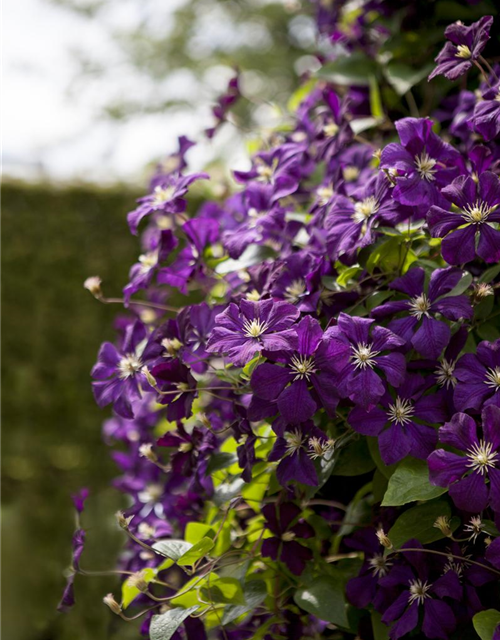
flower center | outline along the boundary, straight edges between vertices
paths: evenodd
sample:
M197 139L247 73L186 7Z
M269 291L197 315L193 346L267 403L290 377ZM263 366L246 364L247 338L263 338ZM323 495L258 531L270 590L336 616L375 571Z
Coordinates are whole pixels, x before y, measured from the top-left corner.
M287 432L283 435L286 442L286 455L292 455L298 452L302 446L305 439L301 432L297 430Z
M175 192L175 187L171 185L166 187L156 186L154 190L153 199L153 206L160 206L166 202L172 199Z
M457 46L457 51L455 55L455 57L463 59L469 59L472 57L472 53L469 47L466 45L461 44Z
M464 220L469 223L474 224L481 224L485 222L490 214L496 208L489 206L484 202L478 200L474 204L465 206L462 211L461 215Z
M122 380L132 376L141 370L142 366L143 366L141 361L138 357L133 354L128 354L122 358L118 364L119 376Z
M414 411L411 402L408 400L397 397L394 405L389 405L387 414L390 421L403 425L411 421L411 417Z
M334 194L334 190L330 187L321 187L317 189L316 193L318 197L319 203L322 206L326 205L331 198L332 198Z
M158 259L158 251L152 251L147 253L140 256L138 260L141 264L140 269L141 273L146 273L150 270L157 265Z
M151 502L156 502L162 497L164 489L161 484L148 484L145 489L138 494L139 500L144 503Z
M259 164L256 168L259 177L258 179L263 182L270 182L273 176L274 171L272 166L267 165L263 164Z
M292 531L287 531L282 534L281 539L286 542L293 541L296 536L296 534Z
M355 203L354 208L354 213L351 217L354 222L361 223L370 217L379 210L379 206L377 200L374 196L370 196L359 202Z
M268 324L257 319L253 319L252 321L248 320L245 321L243 327L243 332L246 337L251 338L257 338L265 332L268 328Z
M291 359L290 367L292 370L292 374L295 374L294 381L305 378L308 382L311 376L316 370L313 357L308 357L301 355L294 355Z
M179 446L178 448L179 452L185 453L189 453L193 448L193 446L191 442L182 442Z
M329 451L334 448L335 444L334 440L322 440L317 437L311 437L308 442L309 448L310 450L308 454L311 459L316 459L325 455Z
M392 563L381 554L376 554L370 559L369 559L368 563L374 576L379 577L384 577L392 565Z
M161 346L165 348L165 355L166 357L170 356L173 357L177 355L178 351L183 347L182 343L175 337L171 339L169 338L164 338L161 342Z
M421 579L410 580L410 595L408 599L409 604L413 604L415 601L419 604L423 604L424 600L431 597L428 591L430 590L432 585L429 585L426 580L424 583Z
M480 516L475 516L470 519L469 523L464 527L464 531L470 534L469 540L476 542L475 541L479 535L483 532L485 526L482 521Z
M324 133L326 137L330 138L335 136L338 132L339 131L339 127L336 123L332 122L333 123L326 124L323 128L323 133Z
M353 182L359 178L360 172L359 168L355 166L346 166L343 170L343 176L345 181L348 182Z
M432 158L425 152L419 156L415 156L415 163L417 171L422 179L429 181L434 181L435 177L434 175L437 170L433 168L436 164L436 160Z
M455 367L455 362L453 361L449 362L445 359L443 359L441 364L434 372L437 377L436 380L439 386L444 386L448 388L453 387L457 384L457 378L453 375Z
M294 303L298 302L301 296L305 293L306 289L305 283L302 279L298 279L293 281L290 285L286 287L284 297L288 302Z
M500 389L500 367L493 368L488 369L486 376L486 385L495 390L495 391Z
M365 343L358 343L356 347L352 346L351 347L353 353L351 356L351 361L355 363L355 369L359 368L364 369L368 366L368 367L372 368L376 363L375 357L381 352L377 351L373 351L372 346Z
M421 294L420 296L417 296L411 300L410 305L410 315L414 316L420 320L423 315L428 316L428 312L431 306L431 303L425 294Z
M481 439L479 443L475 443L468 450L467 456L469 459L467 466L483 475L487 473L489 467L495 467L496 463L498 460L498 454L492 451L493 447L492 443L488 443Z

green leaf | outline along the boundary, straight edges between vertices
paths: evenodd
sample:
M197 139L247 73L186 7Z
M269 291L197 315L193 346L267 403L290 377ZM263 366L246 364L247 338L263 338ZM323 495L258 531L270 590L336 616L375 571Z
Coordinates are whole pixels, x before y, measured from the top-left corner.
M248 380L250 380L252 374L255 369L260 363L264 361L264 359L259 352L255 357L250 360L244 367L242 371L242 377Z
M184 536L186 541L194 545L195 544L205 537L211 538L213 539L215 535L215 531L213 529L211 525L206 524L198 522L193 521L187 523Z
M312 78L307 82L299 87L291 96L288 102L287 107L290 112L295 112L301 103L314 89L318 82L317 78Z
M481 283L490 283L500 272L500 264L499 264L485 270L478 280Z
M193 546L192 544L183 540L173 539L165 539L157 542L152 545L153 550L157 553L173 560L176 561Z
M335 60L324 65L318 73L318 76L336 84L350 86L351 84L369 86L370 76L375 74L377 66L374 60L369 58L361 53L356 52L348 56L340 56Z
M345 288L350 280L354 279L362 270L360 266L353 266L346 269L341 273L339 275L336 279L336 281L340 286Z
M376 78L373 74L369 78L369 83L370 91L369 95L370 99L370 105L371 113L374 118L383 118L384 114L378 83Z
M205 474L207 476L211 475L213 472L222 470L229 467L237 461L237 455L233 453L225 452L220 452L211 456L209 460Z
M344 596L344 589L342 581L329 576L319 576L314 579L307 585L295 592L294 597L294 601L300 608L322 620L327 621L342 627L348 628L348 621L346 611L346 606Z
M199 541L195 544L187 551L177 560L177 564L181 566L191 566L195 564L195 562L206 555L206 553L214 547L214 543L212 539L208 537L204 537Z
M387 465L382 461L379 450L378 442L378 438L374 437L366 437L367 441L369 450L372 457L378 469L383 476L387 479L391 477L397 468L396 464L391 465Z
M368 298L365 303L369 312L376 307L382 305L387 299L393 295L393 291L382 291L371 294Z
M267 595L267 590L266 583L262 580L251 580L243 586L243 592L245 604L237 605L232 605L225 608L222 623L224 625L229 623L246 613L251 611L260 605L265 599Z
M226 577L217 577L216 579L212 580L200 589L201 596L205 601L213 603L220 603L241 605L245 604L245 597L240 582L236 578Z
M389 480L388 488L382 502L382 506L400 506L415 501L426 500L430 500L444 494L448 489L435 486L430 483L429 478L428 466L426 461L408 457L399 464Z
M493 342L499 338L500 338L500 332L498 328L495 324L491 323L486 323L479 326L476 330L477 334L481 339Z
M236 478L229 483L225 483L217 486L214 492L213 498L213 502L218 506L222 506L226 502L237 496L240 492L245 483L241 478Z
M373 610L371 617L372 627L374 640L389 640L388 627L381 620L381 614Z
M122 609L126 609L130 604L141 592L138 588L130 584L130 577L122 583L122 601L121 603ZM156 574L156 570L153 568L146 568L141 571L143 576L144 580L147 584L155 578Z
M456 296L463 294L469 287L472 283L473 278L470 273L465 273L455 287L442 298Z
M473 620L473 625L475 630L481 639L482 640L492 640L496 628L500 623L500 611L493 609L487 609L489 610L482 611L474 615Z
M198 609L198 606L194 606L187 609L179 608L171 609L162 614L153 616L151 622L149 633L151 640L170 640L183 621Z
M433 526L436 520L440 516L450 516L451 512L449 504L443 500L428 502L411 508L401 514L387 534L395 548L399 548L410 539L415 538L419 540L423 545L443 538L444 536L440 530ZM457 517L452 524L452 530L458 526L460 522Z
M418 69L414 69L402 63L396 62L391 62L384 68L384 73L388 81L399 96L402 96L408 92L412 87L420 82L429 74L433 67L433 65L428 65Z
M339 476L355 476L364 474L374 469L375 463L371 458L366 439L360 439L352 442L340 450L338 460L333 469L332 475Z

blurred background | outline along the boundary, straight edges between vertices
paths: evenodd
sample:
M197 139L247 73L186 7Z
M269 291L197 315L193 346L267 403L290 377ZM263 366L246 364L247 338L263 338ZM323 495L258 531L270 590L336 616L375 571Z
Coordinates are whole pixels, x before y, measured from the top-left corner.
M91 570L113 568L122 540L114 519L115 510L124 506L121 496L108 485L116 471L100 435L101 422L108 414L97 409L91 395L89 374L101 341L113 338L112 320L119 309L97 303L81 286L87 275L101 275L107 295L118 295L140 250L126 225L126 213L134 207L134 199L142 194L155 161L174 150L180 133L199 140L203 129L213 124L210 108L216 96L223 91L236 66L241 69L243 99L236 112L237 126L225 125L212 143L205 142L188 152L193 169L208 165L212 174L229 161L233 168L246 168L247 129L269 127L304 71L313 66L314 25L309 0L286 0L17 0L4 4L3 55L3 199L2 267L3 272L2 541L3 588L2 630L5 640L97 640L138 638L137 628L118 622L100 602L105 593L118 589L113 578L76 577L76 607L69 616L55 612L65 582L63 573L69 562L74 519L70 495L84 485L92 491L84 517L88 542L81 565Z

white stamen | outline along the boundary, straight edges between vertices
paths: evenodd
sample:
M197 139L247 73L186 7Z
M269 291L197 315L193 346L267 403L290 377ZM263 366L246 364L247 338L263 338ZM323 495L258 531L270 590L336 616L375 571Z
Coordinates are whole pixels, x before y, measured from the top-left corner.
M411 417L414 411L413 407L410 401L406 399L402 399L399 397L397 397L394 405L389 405L387 414L390 421L398 424L403 425L411 421Z
M438 171L434 168L436 164L436 160L432 158L425 152L419 156L415 156L415 161L417 172L419 173L421 178L426 180L430 182L435 180L434 174Z
M455 53L455 57L463 59L469 59L472 57L472 53L470 49L467 45L461 44L457 46L457 52Z
M412 299L409 305L410 309L410 314L420 320L424 314L425 315L428 316L428 312L432 304L424 293Z
M297 430L292 431L284 433L284 438L286 442L286 455L292 455L298 452L305 440L305 439L301 432Z
M298 279L293 281L290 285L286 287L284 297L288 302L294 303L298 302L306 290L306 284L302 279Z
M122 380L132 376L141 370L142 366L143 366L141 361L136 355L132 354L128 354L122 358L118 364L119 376Z
M351 361L355 363L355 369L359 368L364 369L368 366L368 367L373 368L376 363L375 357L381 352L372 350L372 346L365 343L358 343L356 347L352 346L351 347L353 353L350 357Z
M457 384L457 379L453 374L455 369L456 361L447 361L444 357L439 367L435 370L436 380L439 386L445 386L446 388L453 387Z
M374 196L370 196L359 202L355 203L354 208L355 212L351 217L352 220L357 223L361 223L365 221L375 213L378 211L379 207L377 200Z
M500 389L500 367L493 368L488 369L486 376L486 380L485 384L496 391Z
M386 558L385 558L383 554L375 554L368 562L371 568L373 575L377 577L384 577L388 572L393 563Z
M268 326L267 322L263 322L258 319L253 319L252 321L248 320L245 321L243 327L243 332L246 337L251 338L257 338L261 335L267 330Z
M480 516L475 516L470 519L469 523L464 527L464 531L471 534L468 539L475 542L478 536L483 532L484 528L484 524L483 524Z
M308 357L301 355L294 355L291 359L290 367L292 370L292 374L295 374L294 380L301 380L305 378L308 382L310 379L310 377L316 370L313 357Z
M152 204L154 207L158 207L162 205L166 202L171 200L175 192L176 188L172 185L166 187L156 186L153 193L153 199Z
M498 454L492 451L493 447L492 443L481 440L478 443L474 443L468 450L467 456L469 459L467 466L483 475L487 474L488 467L495 467L496 463L498 460Z
M431 597L428 591L433 587L426 582L428 581L423 582L419 579L410 581L410 595L408 599L409 604L412 604L416 601L419 605L424 603L424 599Z
M462 210L461 215L464 220L468 223L475 224L482 224L487 221L488 217L496 208L496 206L491 207L484 202L478 200L474 203L472 205L468 205Z

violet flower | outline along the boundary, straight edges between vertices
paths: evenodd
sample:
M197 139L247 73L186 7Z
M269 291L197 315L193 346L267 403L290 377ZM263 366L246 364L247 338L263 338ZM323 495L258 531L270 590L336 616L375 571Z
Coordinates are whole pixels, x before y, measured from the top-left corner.
M299 310L294 306L286 302L269 300L254 302L247 300L241 300L239 309L235 303L230 303L227 309L216 317L215 326L210 335L206 349L210 353L226 353L233 364L240 366L245 364L253 358L255 353L263 350L272 351L286 350L294 347L297 343L296 333L290 328L299 315Z
M197 384L195 379L191 374L189 368L182 364L178 358L174 358L154 366L151 370L150 374L156 379L159 389L163 393L158 396L158 402L167 405L166 416L169 421L177 421L190 416L192 404L196 393Z
M437 66L428 77L429 80L438 75L443 75L449 80L455 80L470 70L475 62L480 56L490 37L489 32L493 22L493 16L483 16L476 22L467 27L459 21L448 26L444 32L445 36L449 41L435 59Z
M484 92L482 100L476 103L471 119L473 130L483 136L484 140L489 141L493 140L500 135L500 82L493 87L489 88Z
M399 388L395 399L388 392L381 398L379 405L367 412L356 406L349 414L348 421L352 428L359 433L370 436L377 436L381 457L385 464L392 465L409 455L425 460L434 448L437 441L437 433L435 429L424 423L439 423L446 419L446 413L441 397L434 395L423 395L426 388L426 381L420 376L413 374L408 374L404 382Z
M194 182L201 179L207 179L210 177L205 173L196 173L187 176L183 176L179 174L174 174L166 175L160 184L156 184L152 193L139 199L139 207L128 214L127 218L130 229L133 234L137 235L138 227L142 219L146 216L157 212L173 214L183 213L186 209L187 203L184 197L188 191L189 186Z
M216 104L211 110L216 122L214 126L205 130L205 133L209 139L212 139L216 132L225 120L229 110L240 97L239 80L239 73L235 73L237 74L231 78L224 94L219 97Z
M380 373L384 374L388 382L394 387L398 387L403 382L406 369L405 357L400 353L386 353L402 347L406 341L388 329L374 325L375 320L350 316L345 313L339 313L338 325L328 330L328 337L332 339L335 346L331 351L332 363L337 372L337 386L340 397L348 397L356 404L367 410L373 408L386 391L386 385Z
M464 274L461 270L449 267L433 270L428 287L424 287L425 273L423 268L412 268L403 276L393 281L388 287L404 294L410 299L388 302L372 310L372 315L377 319L403 312L404 316L391 321L387 327L414 347L423 357L437 359L450 340L451 334L449 326L443 321L436 319L435 314L439 314L447 319L455 321L472 318L473 310L469 299L466 295L446 296L458 283Z
M478 437L477 426L473 418L464 413L456 413L449 422L439 429L439 439L441 443L455 448L464 453L460 455L441 449L434 451L428 459L430 481L436 485L449 488L449 493L458 509L473 513L480 512L490 504L495 511L500 511L500 408L490 405L482 410L482 437Z
M454 375L457 381L454 394L454 402L457 410L462 411L469 409L479 410L483 406L494 404L500 407L500 338L494 342L483 341L478 346L475 354L467 353L458 360L454 370Z
M463 160L459 153L449 144L442 141L432 130L433 122L427 118L405 118L394 122L402 144L390 143L382 150L380 164L381 168L388 170L396 183L393 192L394 199L403 205L414 206L438 204L440 200L439 189L448 184L465 169Z
M441 248L443 257L449 264L457 265L473 261L477 255L487 263L498 262L500 258L500 231L496 228L500 220L500 211L496 211L500 204L500 179L488 170L479 176L478 183L470 176L460 176L442 190L442 194L456 207L456 211L449 212L439 206L432 206L427 216L427 220L432 236L443 238Z
M274 560L280 560L296 575L301 575L306 565L313 557L311 550L301 544L297 539L306 539L314 536L314 529L306 522L299 522L292 524L301 514L300 508L291 503L278 504L273 503L263 506L262 512L266 520L266 527L274 536L263 540L261 552L263 557L269 557Z
M251 378L251 385L255 395L252 402L257 404L259 399L276 402L279 412L286 422L295 424L309 420L320 406L324 407L329 415L334 415L338 399L336 391L336 378L333 360L337 352L336 346L323 331L318 321L309 316L305 316L296 327L296 337L297 347L293 351L289 348L285 353L280 353L279 357L284 361L284 366L267 362L259 365L254 371Z

